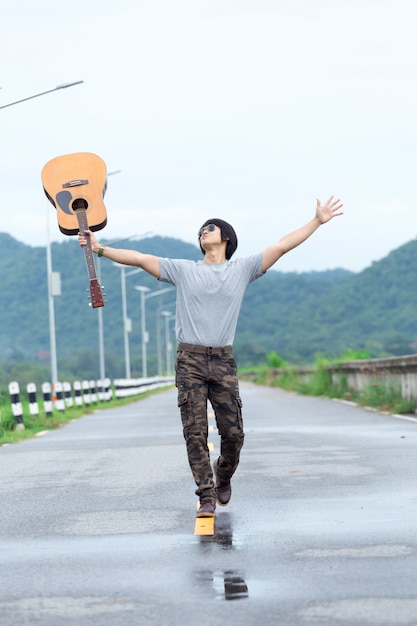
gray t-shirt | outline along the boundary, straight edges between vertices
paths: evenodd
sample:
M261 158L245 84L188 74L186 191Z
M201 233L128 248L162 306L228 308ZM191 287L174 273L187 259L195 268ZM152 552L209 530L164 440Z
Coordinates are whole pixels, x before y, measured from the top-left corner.
M220 264L211 264L200 261L160 258L160 280L177 286L176 319L176 333L178 342L182 342L210 347L219 347L233 344L240 309L247 286L262 275L262 253L250 257L227 261Z

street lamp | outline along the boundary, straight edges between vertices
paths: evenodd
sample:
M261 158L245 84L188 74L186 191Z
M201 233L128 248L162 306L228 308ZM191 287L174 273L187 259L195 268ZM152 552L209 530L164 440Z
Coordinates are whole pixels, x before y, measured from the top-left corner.
M53 92L58 90L63 89L74 86L80 84L84 82L83 80L74 82L70 83L66 83L61 85L56 86L56 87L46 91L35 94L13 102L0 106L0 109L6 108L37 97Z
M99 347L100 380L105 381L105 362L104 339L103 310L103 306L97 309L98 315L98 325ZM133 239L142 239L152 234L150 230L140 235L133 235L106 242L106 245L114 245L114 244ZM101 259L97 258L97 275L100 286L101 284ZM108 173L108 176L119 173L122 170L119 170ZM120 264L114 264L120 267L126 267ZM124 306L124 311L126 308L126 303ZM125 315L123 318L125 325ZM125 344L126 346L126 339ZM129 352L129 345L128 350ZM129 362L130 364L130 357Z
M156 315L157 354L158 375L162 377L163 371L162 343L161 337L162 333L161 326L161 318L162 310L171 308L176 306L176 301L172 301L171 303L165 304L160 305L157 310Z
M174 359L175 361L175 352L174 354L175 346L175 342L173 348L173 343L171 340L173 334L175 338L176 336L175 330L176 330L175 326L176 320L176 315L174 312L168 319L168 327L169 341L168 345L169 349L169 361L168 374L171 375L175 368ZM173 327L171 333L170 322L174 322Z
M126 277L144 271L142 268L137 268L126 273L126 267L125 265L113 262L113 265L120 268L121 274L121 285L122 307L124 341L125 363L125 376L127 380L131 378L129 339L129 333L132 327L131 320L127 315L126 286Z
M99 392L101 393L101 397L104 398L105 376L105 365L104 342L104 335L103 312L103 307L98 307L97 311L98 313L98 333L99 355L99 372L100 384L101 388ZM99 261L97 264L97 272L98 282L101 286L101 265ZM117 171L108 172L107 177L115 174L120 173L121 170L115 170ZM117 242L115 241L109 243L109 245Z
M60 294L60 280L59 273L52 272L52 262L50 242L49 231L49 219L48 217L47 228L47 244L46 248L48 295L49 323L50 343L51 371L51 380L53 392L54 393L58 376L57 367L56 344L55 322L53 297ZM0 109L6 108L30 99L50 93L54 91L70 87L83 83L83 80L74 82L62 84L52 89L0 106Z
M141 314L141 334L142 356L142 376L145 380L147 377L147 349L148 335L146 329L146 325L145 302L146 292L150 291L149 287L141 286L135 286L134 288L140 292Z
M141 328L142 350L142 366L143 378L147 378L147 352L146 345L148 342L149 337L146 328L145 302L147 299L161 295L169 291L172 291L176 287L168 287L152 292L148 294L146 292L150 291L150 289L146 287L142 286L134 286L135 289L141 292Z
M171 360L170 356L172 348L172 345L170 341L169 324L170 319L174 318L175 315L168 311L162 311L161 314L165 319L165 336L166 358L166 374L169 375L171 371Z
M52 271L52 262L49 227L49 211L47 214L47 244L46 249L47 271L48 304L49 314L50 355L51 379L53 395L55 395L55 389L58 378L56 339L54 303L54 297L61 295L60 282L60 273Z

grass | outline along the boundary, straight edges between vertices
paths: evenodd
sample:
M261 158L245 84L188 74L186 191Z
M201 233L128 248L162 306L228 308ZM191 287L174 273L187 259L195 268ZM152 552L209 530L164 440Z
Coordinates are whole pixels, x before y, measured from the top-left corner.
M38 433L59 428L64 425L87 414L91 414L97 410L102 410L127 405L168 389L166 386L165 388L147 391L138 395L120 399L114 399L108 402L99 402L92 404L79 407L66 407L64 411L58 411L54 408L52 416L46 416L43 410L39 407L39 415L29 415L29 403L22 401L24 429L19 428L13 415L10 400L5 400L5 396L3 393L1 397L2 402L0 410L0 446L8 444L17 443L35 437Z
M401 395L401 390L393 386L384 386L378 381L376 380L372 383L358 395L357 403L363 406L368 406L377 408L381 411L397 414L411 414L416 412L416 403L412 400L404 400Z
M350 390L347 385L346 375L340 375L337 384L333 382L330 371L325 367L325 363L318 362L308 377L301 375L296 367L289 366L276 370L263 366L240 372L241 378L260 384L276 387L304 395L321 396L344 399L354 402L360 406L371 407L380 411L395 414L416 414L416 403L413 399L403 400L400 388L392 385L387 387L382 381L376 379L361 391Z

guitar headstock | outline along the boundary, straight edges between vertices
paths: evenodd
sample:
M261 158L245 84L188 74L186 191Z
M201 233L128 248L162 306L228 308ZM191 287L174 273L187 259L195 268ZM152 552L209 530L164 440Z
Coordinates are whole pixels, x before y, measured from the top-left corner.
M90 305L93 309L94 308L104 307L104 302L102 290L100 284L96 278L90 281L90 296L91 300Z

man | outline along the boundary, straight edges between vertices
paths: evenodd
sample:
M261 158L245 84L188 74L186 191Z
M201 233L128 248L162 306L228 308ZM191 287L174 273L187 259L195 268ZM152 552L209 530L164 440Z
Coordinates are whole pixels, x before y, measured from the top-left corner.
M230 224L218 218L207 220L198 233L200 247L204 256L202 261L194 261L162 258L132 250L123 250L101 245L91 230L79 235L80 246L86 245L86 236L90 237L93 252L119 263L140 267L159 280L175 285L177 289L176 316L176 330L178 343L176 369L176 385L178 389L178 401L189 462L196 485L200 503L197 517L209 517L214 515L216 502L224 507L231 499L231 479L237 468L244 437L242 415L236 364L233 357L232 348L238 317L246 288L249 283L262 276L283 255L301 244L323 224L342 214L342 202L332 196L323 204L317 199L315 217L302 227L286 235L260 253L243 259L230 260L238 245L236 233ZM208 447L207 400L212 404L220 437L220 454L211 467Z

